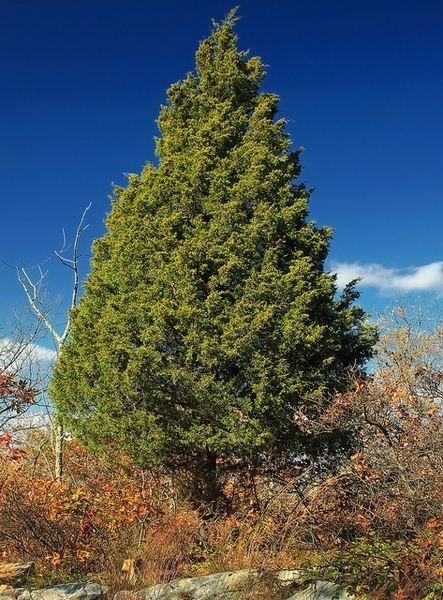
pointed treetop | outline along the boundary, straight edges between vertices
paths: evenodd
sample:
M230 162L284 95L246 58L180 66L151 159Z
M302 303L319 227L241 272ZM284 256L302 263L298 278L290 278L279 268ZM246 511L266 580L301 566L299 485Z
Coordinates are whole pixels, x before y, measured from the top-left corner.
M239 6L237 5L231 9L226 15L224 19L220 22L212 18L212 22L213 32L217 31L222 28L225 27L232 29L235 24L240 18L238 15L239 10Z

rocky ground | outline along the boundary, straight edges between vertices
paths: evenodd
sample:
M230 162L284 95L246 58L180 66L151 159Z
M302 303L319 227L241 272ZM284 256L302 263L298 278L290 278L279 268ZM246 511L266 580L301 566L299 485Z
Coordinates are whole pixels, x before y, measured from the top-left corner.
M113 594L113 600L241 600L241 598L254 598L254 592L262 591L259 598L263 598L263 590L268 590L269 598L287 600L350 600L353 596L344 589L330 582L321 581L305 586L301 585L301 571L287 569L270 574L251 569L245 569L238 571L225 572L199 577L178 579L139 590L124 590ZM18 587L9 582L0 586L0 600L101 600L109 595L108 590L96 583L88 582L79 582L39 588ZM23 571L29 573L32 568L29 563ZM18 580L23 585L23 573Z

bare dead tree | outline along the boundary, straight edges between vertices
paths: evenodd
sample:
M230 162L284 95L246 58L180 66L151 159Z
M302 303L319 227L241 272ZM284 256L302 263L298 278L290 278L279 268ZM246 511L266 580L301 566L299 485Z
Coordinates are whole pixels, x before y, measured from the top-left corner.
M83 212L76 230L72 246L72 252L69 258L65 255L68 249L65 232L63 229L63 242L61 250L53 252L61 264L72 271L72 285L70 302L63 331L59 333L56 326L51 320L50 312L47 308L42 288L48 272L43 270L41 265L37 265L38 279L32 279L29 268L23 267L17 267L17 277L25 293L29 305L37 320L52 338L56 352L56 357L58 358L69 334L71 319L71 314L78 302L80 280L79 269L79 246L82 233L89 227L84 221L91 206L90 202ZM53 442L55 462L54 472L57 479L63 475L63 450L64 430L63 421L56 409L53 421Z

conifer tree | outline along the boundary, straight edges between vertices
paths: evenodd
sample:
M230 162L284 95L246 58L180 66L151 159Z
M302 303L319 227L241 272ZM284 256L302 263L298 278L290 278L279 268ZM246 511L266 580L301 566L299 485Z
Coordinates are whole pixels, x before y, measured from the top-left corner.
M335 277L324 269L332 230L318 227L308 219L309 191L297 181L300 171L299 151L292 151L284 119L278 118L278 96L259 90L265 74L262 61L237 49L234 10L222 23L214 24L211 35L198 46L195 71L170 87L157 122L162 135L156 140L157 165L148 164L139 175L130 175L127 187L116 187L105 235L94 243L92 266L80 304L73 312L70 339L64 347L53 378L52 395L72 432L103 450L113 443L144 464L195 465L197 493L209 500L217 494L216 467L218 456L252 455L275 449L291 452L302 450L306 442L291 416L295 407L315 408L317 399L345 386L350 369L363 364L370 355L376 333L365 322L365 313L353 303L358 295L351 286L337 299Z

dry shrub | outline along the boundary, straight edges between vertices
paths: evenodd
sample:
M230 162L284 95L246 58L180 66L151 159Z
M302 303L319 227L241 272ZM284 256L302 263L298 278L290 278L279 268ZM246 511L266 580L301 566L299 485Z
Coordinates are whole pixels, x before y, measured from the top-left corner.
M338 473L313 490L309 505L320 510L331 507L329 514L339 507L341 513L352 517L352 529L350 537L372 533L391 539L415 537L432 518L441 518L443 502L443 373L425 362L426 352L433 347L436 339L443 341L442 331L420 336L421 343L418 354L417 344L407 353L411 333L402 329L396 332L397 346L391 338L390 349L384 368L378 371L370 381L355 381L354 391L336 396L325 413L319 426L324 428L347 427L353 432L356 444L355 451Z
M343 455L330 475L310 485L305 495L305 509L300 514L299 524L305 527L304 541L311 539L319 548L338 549L331 566L348 581L372 590L380 590L381 597L419 599L430 593L429 599L440 597L443 568L443 500L443 328L421 329L409 321L405 310L400 308L396 311L397 326L386 333L381 340L378 357L379 367L375 374L366 380L356 379L350 392L336 395L319 413L323 415L315 424L302 414L295 416L307 434L317 435L347 429L355 442L350 458Z
M282 521L279 515L251 513L243 515L217 517L210 519L202 517L197 510L180 506L174 514L165 514L151 521L146 530L145 542L136 553L141 565L138 585L150 585L180 577L197 576L223 571L251 568L267 571L272 571L294 564L295 547L297 542L291 535L291 521Z
M265 571L271 571L293 565L297 554L296 549L298 541L294 535L294 523L291 517L282 520L283 507L277 508L268 506L268 511L260 513L258 512L238 513L232 516L220 518L206 525L205 545L206 559L205 567L210 568L213 572L231 570L242 568L253 568Z
M375 598L401 600L435 600L443 595L443 359L443 330L417 330L400 309L396 326L381 339L378 370L366 380L356 376L352 390L320 403L311 414L301 411L293 415L302 433L314 440L340 440L314 457L279 455L229 458L219 463L224 489L225 512L214 515L193 509L173 491L186 475L178 473L173 482L163 473L140 470L126 457L117 454L112 464L87 453L74 441L65 445L66 473L62 482L55 482L49 477L50 444L30 436L27 451L14 459L4 450L0 481L0 550L9 559L34 559L45 581L85 576L110 582L112 590L142 587L176 578L250 567L270 572L287 567L314 567L313 578L328 577L354 585L362 593L371 592ZM128 558L137 561L137 577L130 581L121 573L122 561ZM264 582L263 591L251 590L251 597L272 598L272 583ZM342 445L338 433L347 432L352 444Z
M54 580L93 572L99 574L112 568L113 562L120 563L140 541L147 520L156 516L161 511L144 487L144 482L118 468L104 473L97 470L94 474L89 463L83 474L77 472L75 481L68 475L61 481L56 481L35 473L30 473L30 466L24 458L19 468L14 464L15 474L4 484L0 498L0 550L5 557L16 557L35 560L42 578ZM78 459L85 453L74 443L69 450Z
M141 579L144 585L151 585L161 582L166 582L178 577L190 575L190 565L199 559L200 546L202 542L202 521L197 512L183 507L175 514L165 515L151 522L146 531L145 542L140 549L141 569Z

